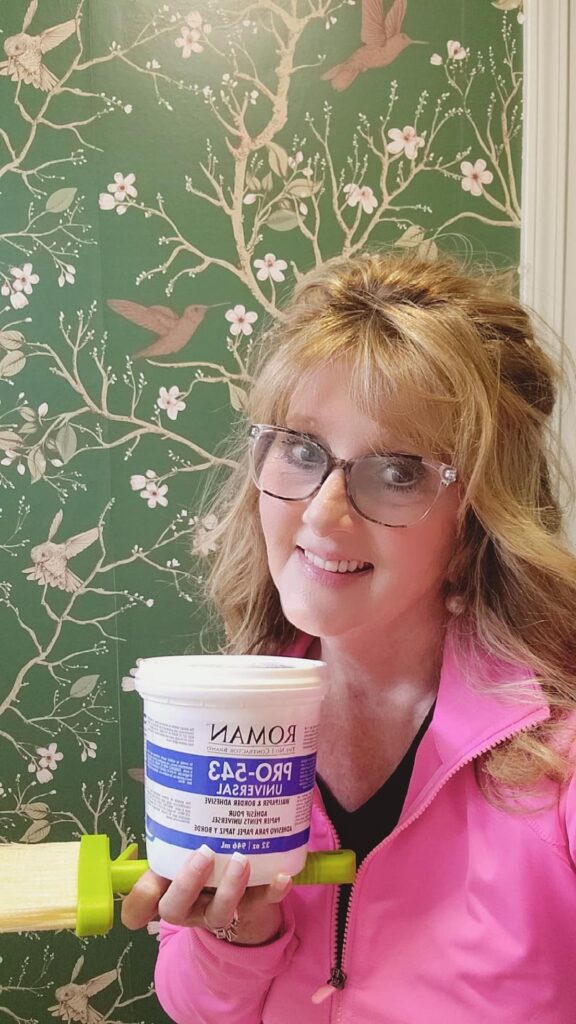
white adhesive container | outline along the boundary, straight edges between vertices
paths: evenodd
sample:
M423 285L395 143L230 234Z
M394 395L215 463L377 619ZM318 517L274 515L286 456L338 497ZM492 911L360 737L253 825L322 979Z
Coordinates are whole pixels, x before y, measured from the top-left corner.
M206 843L216 854L214 869L206 885L218 885L230 856L237 850L248 856L251 866L249 885L268 884L278 872L295 875L304 867L308 846L320 713L326 682L326 664L320 661L280 657L211 655L207 656L177 656L140 659L134 686L144 701L145 785L147 856L151 869L171 880L193 850Z

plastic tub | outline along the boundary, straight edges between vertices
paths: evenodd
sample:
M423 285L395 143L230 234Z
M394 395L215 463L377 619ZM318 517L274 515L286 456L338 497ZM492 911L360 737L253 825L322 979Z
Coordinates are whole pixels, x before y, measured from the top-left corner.
M171 880L193 850L206 843L216 854L214 869L206 885L218 885L230 855L239 850L249 858L251 866L249 885L268 884L278 872L295 875L304 867L308 845L320 712L326 684L326 665L320 661L279 657L210 655L165 657L140 659L134 686L144 700L145 783L147 855L151 868Z

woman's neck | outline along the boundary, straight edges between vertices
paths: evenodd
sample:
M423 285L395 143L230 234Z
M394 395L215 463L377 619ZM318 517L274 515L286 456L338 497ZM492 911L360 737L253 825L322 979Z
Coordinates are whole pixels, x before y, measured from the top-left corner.
M383 626L381 635L368 641L366 636L348 634L338 637L317 638L310 653L327 663L330 697L337 700L341 708L348 707L359 714L395 707L399 710L412 707L417 711L432 704L438 689L446 628L446 616L443 611L436 619L432 616L418 626L394 624L389 631Z

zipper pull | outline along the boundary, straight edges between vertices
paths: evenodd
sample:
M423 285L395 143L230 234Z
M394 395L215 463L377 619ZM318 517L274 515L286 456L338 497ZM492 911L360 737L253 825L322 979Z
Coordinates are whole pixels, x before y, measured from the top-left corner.
M318 988L311 998L311 1001L315 1004L321 1003L330 998L335 994L336 990L341 989L345 986L347 977L340 967L337 966L332 969L330 978L327 983Z

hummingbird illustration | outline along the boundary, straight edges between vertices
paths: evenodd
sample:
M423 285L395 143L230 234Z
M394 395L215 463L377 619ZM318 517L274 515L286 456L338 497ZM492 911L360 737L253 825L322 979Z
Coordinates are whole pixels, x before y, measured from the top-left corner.
M62 521L63 513L60 509L56 514L51 524L47 541L32 548L31 556L34 565L23 570L29 580L35 580L41 585L48 585L71 593L77 591L83 583L67 566L68 560L78 554L99 538L100 532L98 526L75 536L62 543L53 543L52 539L55 535Z
M12 81L23 82L43 91L49 91L57 85L58 79L42 63L43 54L58 46L76 31L76 21L72 19L49 28L34 36L28 34L27 30L37 9L38 0L31 0L25 15L21 32L6 39L4 43L4 50L8 59L0 63L0 74L10 76Z
M52 1016L59 1017L66 1021L81 1022L81 1024L98 1024L104 1017L89 1004L90 997L101 991L117 980L118 974L116 968L91 979L87 982L82 984L76 984L75 979L79 974L85 958L80 956L72 972L71 981L67 984L56 989L55 994L57 1004L48 1008Z
M325 72L322 78L331 82L334 89L341 92L347 89L361 72L371 69L383 67L391 63L408 45L421 42L412 39L401 31L407 8L407 0L394 0L385 16L383 12L381 0L362 0L361 38L363 45L353 52L348 59Z
M142 358L148 356L167 355L178 351L186 345L202 321L207 311L212 307L204 305L188 305L180 317L168 307L160 305L145 306L128 300L118 299L110 299L106 302L110 308L125 318L158 335L157 339L150 345L136 352L133 358ZM219 303L214 306L225 305L225 303Z

